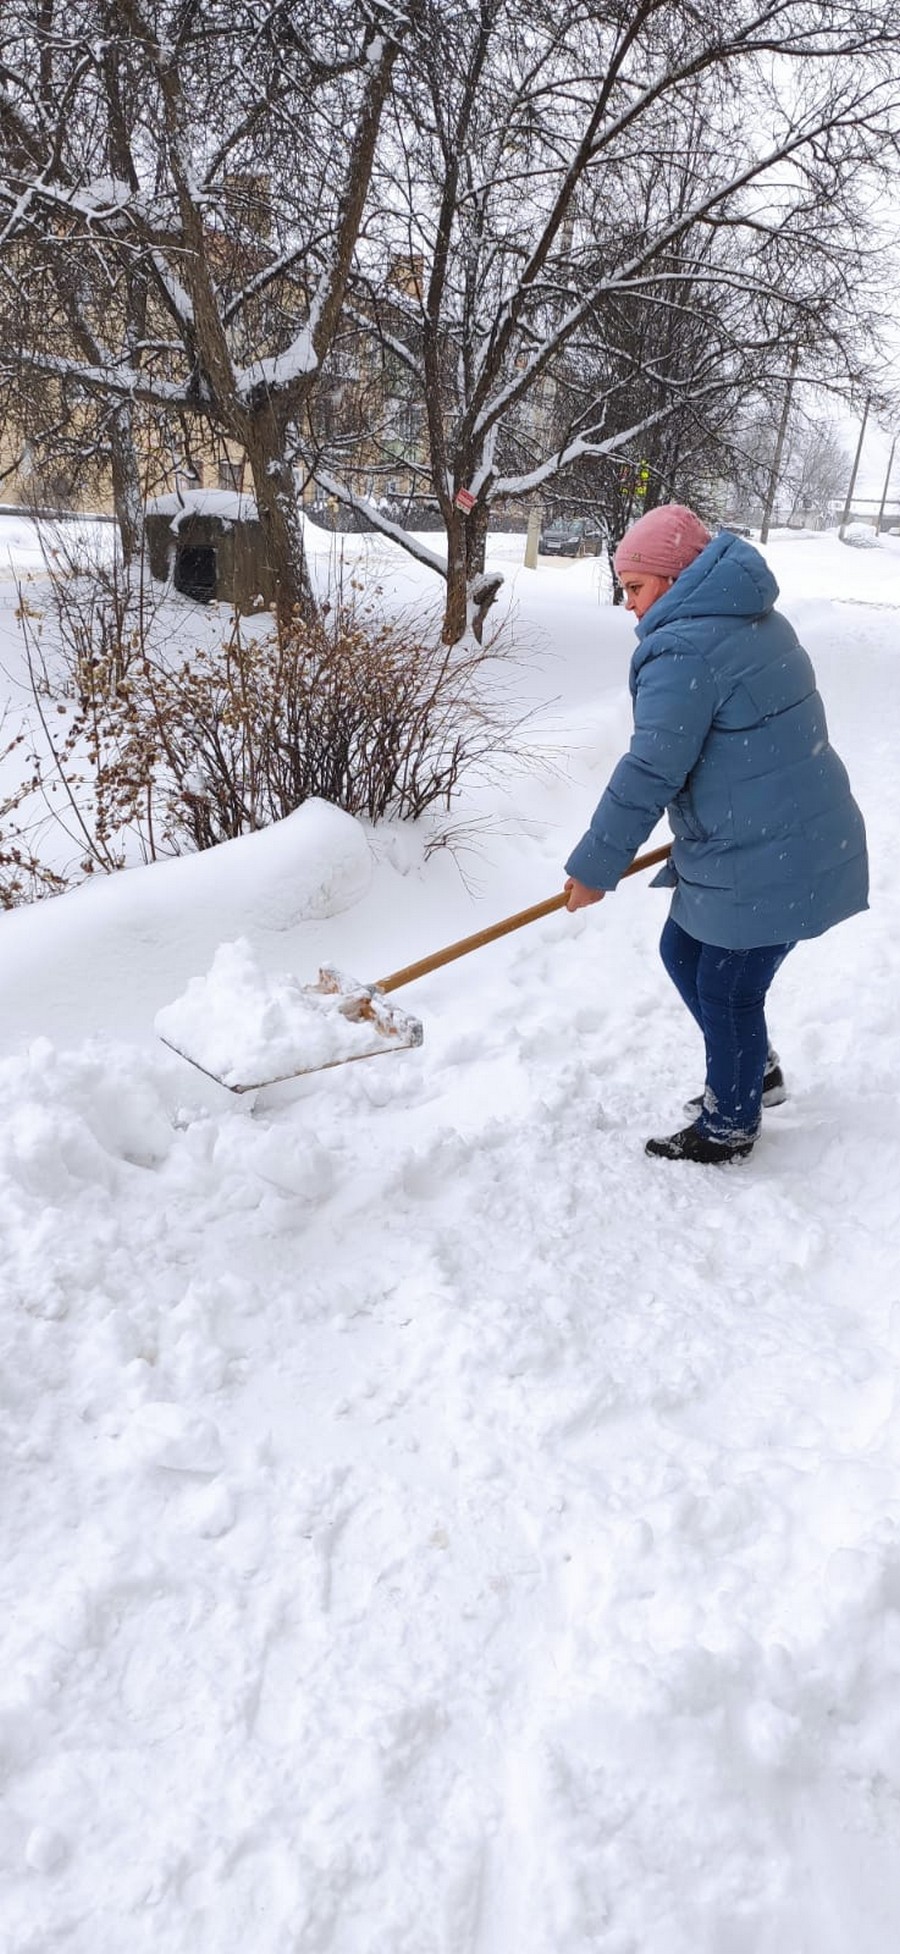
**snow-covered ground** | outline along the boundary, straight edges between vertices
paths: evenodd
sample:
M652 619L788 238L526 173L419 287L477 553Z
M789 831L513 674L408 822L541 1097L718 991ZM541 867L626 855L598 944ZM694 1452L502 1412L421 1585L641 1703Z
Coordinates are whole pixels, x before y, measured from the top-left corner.
M643 1137L672 1127L701 1081L699 1043L655 956L667 900L639 877L595 910L543 921L397 994L425 1022L425 1044L238 1099L203 1079L154 1038L153 1020L228 942L246 937L264 970L312 978L325 960L368 981L553 891L629 728L630 619L609 609L597 560L520 568L521 539L496 539L522 652L529 752L458 808L467 850L430 855L413 829L371 831L321 804L210 854L132 870L0 919L3 1535L0 1556L0 1948L12 1954L620 1954L894 1954L900 1932L900 1195L897 835L900 831L900 543L853 551L832 538L775 536L767 553L818 671L832 729L870 826L872 910L795 954L777 979L770 1018L791 1088L746 1167L720 1172L647 1160ZM431 597L425 571L358 537L343 546L403 600ZM0 559L37 564L22 523L0 532ZM0 616L0 663L15 663L12 577ZM172 633L194 629L196 612L172 599Z

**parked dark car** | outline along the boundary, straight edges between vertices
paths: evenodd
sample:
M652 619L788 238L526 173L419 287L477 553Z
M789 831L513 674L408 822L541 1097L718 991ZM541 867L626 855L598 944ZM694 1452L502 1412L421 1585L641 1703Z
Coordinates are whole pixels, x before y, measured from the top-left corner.
M563 555L576 557L582 554L596 553L600 543L596 527L585 518L555 519L541 530L539 544L540 553L550 555Z

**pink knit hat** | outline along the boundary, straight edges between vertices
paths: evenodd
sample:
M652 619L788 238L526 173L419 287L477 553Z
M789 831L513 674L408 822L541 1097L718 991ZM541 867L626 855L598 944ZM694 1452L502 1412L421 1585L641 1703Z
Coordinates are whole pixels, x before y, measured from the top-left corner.
M672 503L650 510L632 526L617 548L614 559L615 573L620 580L628 573L654 575L674 579L696 558L711 540L711 535L696 514L687 506Z

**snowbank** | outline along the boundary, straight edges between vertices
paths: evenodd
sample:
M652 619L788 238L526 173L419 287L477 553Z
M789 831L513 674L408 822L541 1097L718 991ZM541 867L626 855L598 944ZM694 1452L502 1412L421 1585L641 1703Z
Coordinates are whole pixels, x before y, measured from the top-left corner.
M189 979L206 971L220 942L250 932L264 943L318 919L330 918L360 902L372 880L372 857L364 828L354 818L323 802L311 800L282 822L208 851L92 879L63 896L0 915L0 996L6 1049L52 1026L56 1038L110 1029L147 1037L153 1016Z

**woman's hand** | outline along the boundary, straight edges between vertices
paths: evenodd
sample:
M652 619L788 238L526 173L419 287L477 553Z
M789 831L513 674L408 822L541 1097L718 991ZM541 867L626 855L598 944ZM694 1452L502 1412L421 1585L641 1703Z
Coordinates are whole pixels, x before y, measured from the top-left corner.
M605 891L590 889L576 879L569 876L564 885L564 892L568 897L566 907L569 912L574 912L584 907L597 903L603 899Z

